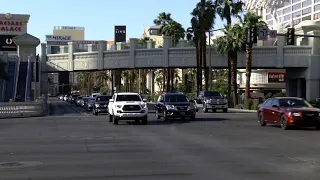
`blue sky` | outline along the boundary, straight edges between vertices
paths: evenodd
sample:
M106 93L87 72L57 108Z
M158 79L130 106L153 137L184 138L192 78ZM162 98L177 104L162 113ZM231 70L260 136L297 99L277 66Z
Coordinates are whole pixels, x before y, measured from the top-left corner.
M15 0L11 1L6 1L4 5L0 6L0 13L23 14L31 14L28 26L28 33L29 33L37 37L43 42L46 35L50 35L52 32L53 26L81 26L85 27L85 36L86 40L113 40L114 36L114 25L127 25L127 39L135 37L135 38L139 38L143 30L143 25L148 26L153 25L153 21L160 12L170 12L175 20L181 23L185 28L190 26L190 13L195 6L198 0L188 0L184 1L180 0L124 0L120 1L112 0L93 0L89 1L85 0L57 0L53 1L45 0ZM218 19L217 24L221 25L221 21Z

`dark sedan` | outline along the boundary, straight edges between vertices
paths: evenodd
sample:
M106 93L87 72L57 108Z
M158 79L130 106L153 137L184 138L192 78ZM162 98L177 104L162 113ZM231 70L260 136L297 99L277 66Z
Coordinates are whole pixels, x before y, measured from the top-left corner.
M99 95L95 97L95 100L92 111L94 115L97 115L101 113L108 113L108 108L109 100L113 97L109 95Z
M283 130L285 130L292 126L307 127L315 127L320 130L320 122L319 115L320 109L312 107L308 102L301 98L291 97L279 97L277 98L271 98L267 100L262 104L259 105L258 112L258 121L261 126L265 126L268 124L280 125Z

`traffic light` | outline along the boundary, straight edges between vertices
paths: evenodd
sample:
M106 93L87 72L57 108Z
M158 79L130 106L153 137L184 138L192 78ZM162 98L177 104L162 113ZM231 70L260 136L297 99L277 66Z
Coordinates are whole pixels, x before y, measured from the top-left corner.
M254 26L247 28L246 31L246 40L247 44L257 43L257 28Z
M293 28L288 28L287 31L287 45L294 45L295 43L295 29Z
M257 43L257 28L255 26L251 26L253 27L250 27L250 31L251 43Z

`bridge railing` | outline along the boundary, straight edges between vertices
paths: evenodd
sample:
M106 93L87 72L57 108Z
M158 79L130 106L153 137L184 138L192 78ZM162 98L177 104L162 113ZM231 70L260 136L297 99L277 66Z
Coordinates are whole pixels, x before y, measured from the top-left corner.
M36 117L43 116L47 115L49 106L47 101L43 99L40 99L36 102L0 102L0 119L6 118L10 118L29 117Z

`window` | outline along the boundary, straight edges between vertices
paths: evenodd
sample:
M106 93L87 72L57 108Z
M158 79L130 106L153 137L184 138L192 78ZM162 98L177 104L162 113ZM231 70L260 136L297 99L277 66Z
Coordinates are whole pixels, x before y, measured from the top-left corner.
M267 8L267 13L270 13L271 12L271 8Z
M291 1L290 0L285 2L284 1L284 6L287 6L291 4Z
M111 98L111 96L97 96L96 99L97 102L104 101L109 101Z
M292 6L292 11L294 11L300 9L301 9L301 3L299 3L297 4Z
M308 20L311 20L311 15L308 16L304 17L303 16L302 21Z
M271 104L271 106L280 106L278 104L278 100L276 99L274 99Z
M296 25L300 23L301 21L301 19L297 19L293 21L293 24Z
M292 0L292 2L293 4L300 1L301 0Z
M304 7L308 6L312 4L312 0L307 0L302 3L302 7Z
M165 97L165 101L168 102L188 102L188 100L186 96L182 94L175 94L173 95L166 95Z
M213 91L206 91L208 92L204 92L204 97L215 97L219 96L220 98L221 94L219 92Z
M291 14L284 16L283 21L287 21L291 19L291 15L289 15Z
M116 100L117 101L141 101L141 99L139 95L134 95L129 94L125 95L117 95Z
M280 99L279 102L280 106L283 107L312 107L311 105L304 100L302 99L286 98L282 98L284 99Z
M307 8L302 10L302 15L305 15L311 13L311 7Z
M268 14L266 18L267 20L272 19L272 15L270 14Z
M316 3L320 2L320 0L314 0L314 3Z
M291 12L291 7L288 7L282 10L282 14L285 14Z
M320 9L320 5L315 5L314 7L314 11L319 11Z
M293 18L296 18L301 16L301 11L297 11L299 12L296 12L292 14Z
M269 21L268 20L267 24L272 26L273 24L273 20Z
M273 99L267 99L269 100L265 101L264 105L267 106L271 106L271 105L273 101Z
M314 20L320 19L320 13L316 13L315 15L314 13Z

